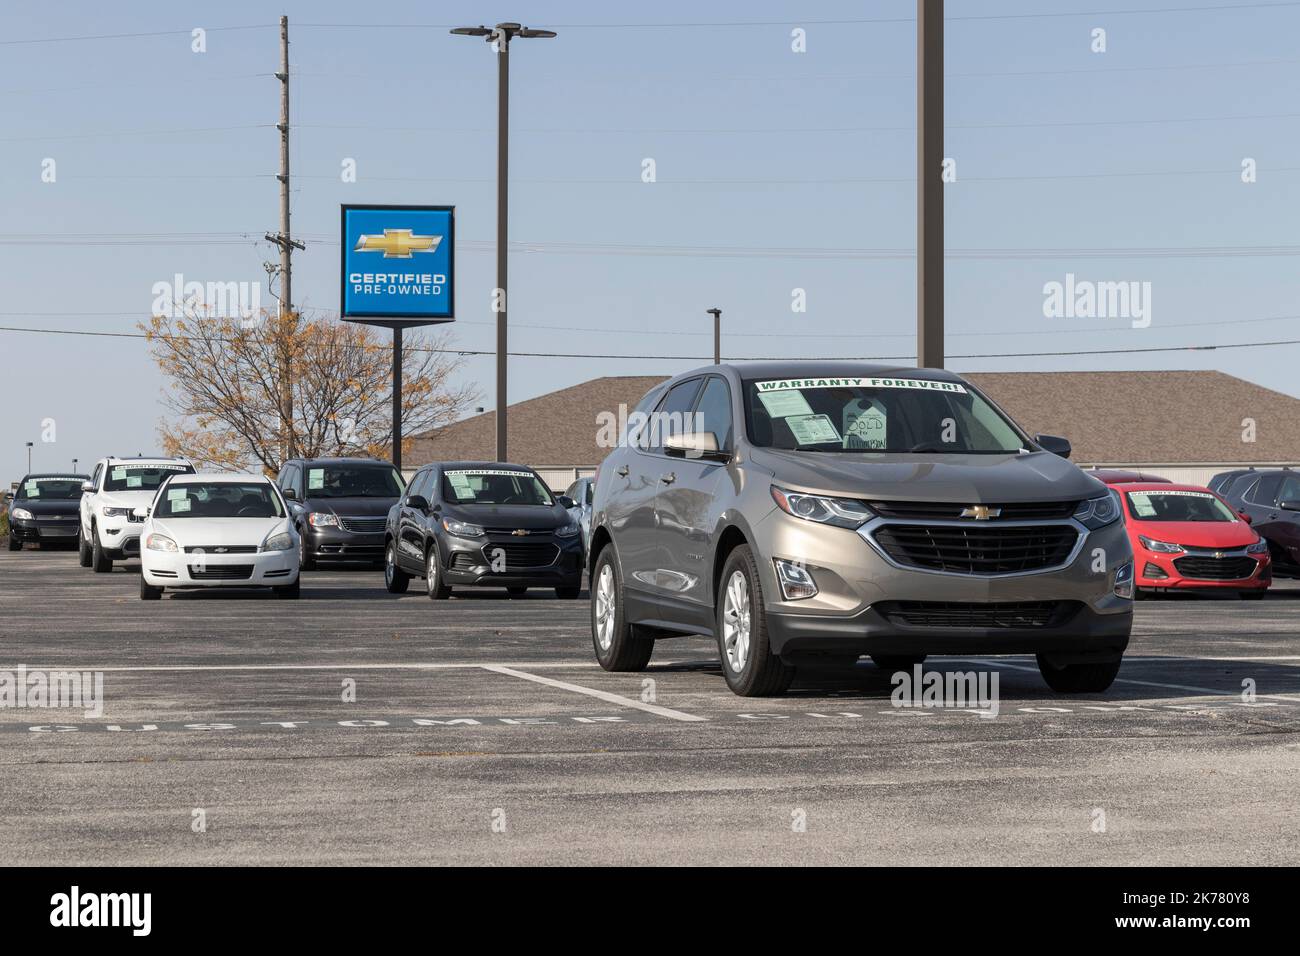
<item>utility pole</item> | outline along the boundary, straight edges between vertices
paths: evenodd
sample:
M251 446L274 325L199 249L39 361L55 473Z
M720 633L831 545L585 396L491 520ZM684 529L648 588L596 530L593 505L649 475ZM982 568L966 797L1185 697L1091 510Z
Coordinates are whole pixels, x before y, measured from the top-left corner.
M942 173L944 124L944 0L917 0L917 337L918 367L942 368L944 364L944 204Z
M304 244L291 238L290 221L289 84L289 44L287 15L280 19L280 70L274 75L281 83L281 114L277 128L280 133L280 170L277 178L280 184L280 228L278 233L267 234L265 238L280 249L279 275L281 287L277 320L279 352L281 450L282 460L296 457L296 444L293 433L292 353L291 340L297 324L292 302L292 249L305 249Z
M509 46L513 38L552 38L557 35L552 31L528 28L516 22L502 22L491 28L484 26L454 28L451 34L481 37L493 45L498 57L498 126L497 255L496 318L496 459L502 462L507 461L507 303L508 183L509 72Z
M721 364L721 339L720 322L721 310L717 308L712 308L705 311L713 316L714 324L714 364Z

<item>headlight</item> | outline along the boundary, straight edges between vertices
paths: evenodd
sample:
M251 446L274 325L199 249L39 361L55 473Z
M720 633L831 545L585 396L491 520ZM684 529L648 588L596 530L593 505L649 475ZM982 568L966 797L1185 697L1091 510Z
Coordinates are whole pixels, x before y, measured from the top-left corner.
M287 532L282 532L272 536L265 541L262 547L263 552L271 552L286 551L294 549L295 545L292 535Z
M864 504L855 500L820 496L787 491L776 486L771 486L771 494L777 505L789 515L812 521L855 530L873 517L875 513Z
M484 529L480 526L464 522L450 518L442 518L441 523L444 530L451 534L466 537L475 537L484 535Z
M1250 554L1259 554L1268 553L1269 549L1267 541L1261 539L1247 546L1246 552Z
M146 546L148 550L174 553L178 551L177 543L171 538L160 534L154 533L149 535L146 542Z
M339 522L337 516L331 513L326 513L312 512L308 518L308 523L314 527L338 526Z
M1099 497L1085 500L1080 503L1073 516L1078 521L1091 530L1096 530L1111 524L1119 518L1120 510L1114 495L1108 493Z
M13 518L20 520L34 520L33 514L28 510L21 508L14 508L11 513Z
M1152 539L1139 535L1139 542L1146 549L1156 553L1175 554L1184 552L1183 547L1179 544L1160 541Z
M556 530L556 535L560 537L571 537L579 533L581 527L576 523L571 523Z
M132 509L126 508L105 507L102 511L103 516L108 517L127 517L131 515Z

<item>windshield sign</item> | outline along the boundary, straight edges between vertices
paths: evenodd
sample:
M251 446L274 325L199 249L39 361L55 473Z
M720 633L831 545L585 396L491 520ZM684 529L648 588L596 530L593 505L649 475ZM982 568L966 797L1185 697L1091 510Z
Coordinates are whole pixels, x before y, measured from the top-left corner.
M104 490L109 492L120 491L156 491L166 478L176 474L192 474L196 472L191 465L171 464L132 464L111 466L104 484Z
M443 472L442 496L451 503L478 505L537 505L550 506L554 503L550 492L541 480L533 474L511 470L491 469L458 469Z
M390 466L367 466L334 465L308 468L306 498L385 498L394 499L401 496L404 484L398 472Z
M1196 522L1225 522L1238 520L1228 507L1212 494L1192 491L1134 491L1126 493L1135 518L1145 521Z
M799 451L836 452L1014 454L1026 446L1019 430L984 398L961 383L907 378L877 377L824 377L748 381L746 409L752 443L760 446Z

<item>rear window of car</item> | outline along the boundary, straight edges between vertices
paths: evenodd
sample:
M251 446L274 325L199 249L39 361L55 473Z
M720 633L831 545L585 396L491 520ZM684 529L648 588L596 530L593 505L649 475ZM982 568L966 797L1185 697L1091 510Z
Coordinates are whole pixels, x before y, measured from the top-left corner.
M104 484L104 491L156 491L167 478L179 474L194 474L195 470L191 464L116 464L110 465Z

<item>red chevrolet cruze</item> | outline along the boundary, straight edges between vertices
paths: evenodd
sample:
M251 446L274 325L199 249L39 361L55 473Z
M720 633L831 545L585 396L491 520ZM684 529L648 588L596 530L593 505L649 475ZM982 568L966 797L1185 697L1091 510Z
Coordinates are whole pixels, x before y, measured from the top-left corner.
M1235 589L1244 598L1261 598L1271 583L1272 571L1268 546L1243 517L1232 510L1222 499L1204 487L1173 483L1137 482L1110 485L1120 496L1134 554L1135 577L1139 593L1172 590Z

